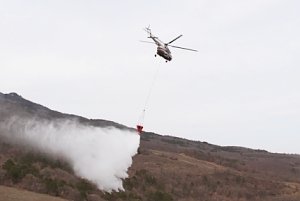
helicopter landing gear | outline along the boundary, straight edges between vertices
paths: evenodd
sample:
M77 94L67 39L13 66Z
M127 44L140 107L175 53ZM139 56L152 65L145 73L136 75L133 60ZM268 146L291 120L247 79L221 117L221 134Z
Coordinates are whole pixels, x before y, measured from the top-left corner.
M154 56L156 57L158 55L155 54Z
M165 60L166 64L168 61L169 60Z

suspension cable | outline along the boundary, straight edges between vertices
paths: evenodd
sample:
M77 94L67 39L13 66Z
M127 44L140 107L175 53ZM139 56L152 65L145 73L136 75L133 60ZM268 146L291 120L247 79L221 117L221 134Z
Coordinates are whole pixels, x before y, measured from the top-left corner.
M143 109L140 116L138 120L137 131L141 134L143 127L144 120L146 111L147 106L148 108L149 101L151 97L154 86L158 76L160 67L158 66L152 79L152 82L149 89L145 102Z

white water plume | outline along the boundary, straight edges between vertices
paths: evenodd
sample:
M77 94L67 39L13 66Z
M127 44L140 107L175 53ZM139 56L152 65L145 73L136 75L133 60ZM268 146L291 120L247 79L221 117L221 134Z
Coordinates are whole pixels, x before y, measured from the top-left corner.
M76 175L84 178L96 184L99 189L109 192L113 191L124 190L122 184L122 179L128 177L127 171L132 163L132 158L137 152L140 140L139 136L136 132L125 130L121 130L113 127L107 128L103 128L84 125L72 120L41 121L35 120L23 120L19 118L13 118L0 124L0 135L10 142L16 143L24 145L29 145L52 156L65 158L71 165Z

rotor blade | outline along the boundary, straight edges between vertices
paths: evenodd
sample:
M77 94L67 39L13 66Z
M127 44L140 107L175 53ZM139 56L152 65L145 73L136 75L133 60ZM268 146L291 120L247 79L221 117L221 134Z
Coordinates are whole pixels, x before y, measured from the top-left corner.
M184 35L180 35L171 41L167 43L167 45L170 44L176 40L183 36Z
M186 50L193 51L197 52L197 50L186 48L177 46L169 45L168 46L175 48L183 49Z
M149 41L144 41L140 40L140 42L147 43L156 44L156 43Z

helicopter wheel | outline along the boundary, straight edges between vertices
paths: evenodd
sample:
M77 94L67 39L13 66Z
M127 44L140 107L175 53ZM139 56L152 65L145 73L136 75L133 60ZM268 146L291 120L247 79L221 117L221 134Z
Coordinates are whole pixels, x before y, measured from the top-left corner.
M155 54L154 56L156 57L158 55Z
M167 63L169 61L166 60L165 62Z

